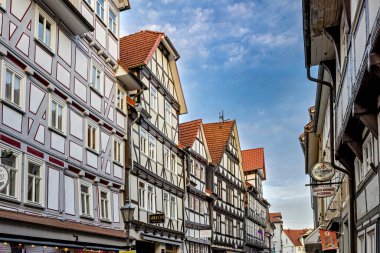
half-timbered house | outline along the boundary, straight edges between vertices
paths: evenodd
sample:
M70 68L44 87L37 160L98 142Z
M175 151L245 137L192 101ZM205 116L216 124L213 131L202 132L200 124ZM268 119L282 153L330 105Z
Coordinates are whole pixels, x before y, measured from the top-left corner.
M184 252L189 253L207 253L211 252L211 234L210 211L210 202L214 199L206 191L206 170L211 159L203 128L202 120L200 119L188 122L179 124L179 136L180 146L186 153L185 159L186 177L186 190L187 192L185 200L185 230L186 238L184 246Z
M244 226L244 194L245 190L244 179L242 168L242 160L237 128L235 121L222 121L224 122L208 123L203 125L212 161L211 163L215 166L207 188L217 195L217 199L213 202L211 214L212 214L212 252L242 252L244 245L243 236Z
M179 55L169 39L164 33L149 31L141 31L121 39L121 63L138 76L147 88L138 98L142 110L140 114L131 113L131 122L137 122L132 125L131 140L129 148L129 162L126 167L130 172L128 197L135 206L135 219L132 224L131 234L135 239L137 252L181 252L182 244L184 237L184 211L183 204L185 182L184 159L184 154L178 145L178 116L187 112L186 106L176 64ZM160 214L164 216L162 220L154 220L153 218Z
M243 166L244 176L247 187L247 191L245 194L245 248L244 252L248 252L252 253L261 252L269 246L269 237L267 231L267 226L269 206L267 201L263 197L263 186L262 182L266 179L266 174L264 154L264 148L255 148L257 149L242 150Z
M20 252L24 250L58 252L75 249L114 250L124 248L126 244L120 212L124 182L124 156L127 122L126 91L140 87L140 82L126 70L118 66L119 50L119 12L129 8L129 1L77 0L73 1L31 0L1 0L0 5L0 96L0 148L2 156L10 150L13 154L10 158L3 157L0 164L9 171L10 179L7 185L0 193L0 228L2 252Z

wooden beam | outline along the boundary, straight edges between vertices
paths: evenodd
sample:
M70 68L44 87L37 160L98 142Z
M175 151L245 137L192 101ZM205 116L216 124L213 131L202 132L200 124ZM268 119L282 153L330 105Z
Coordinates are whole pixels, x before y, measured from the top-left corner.
M371 112L366 108L365 108L362 106L355 103L354 108L354 116L356 117L368 128L375 138L378 138L378 128L377 117L375 113Z
M363 161L363 156L362 147L361 143L360 143L353 138L346 134L345 133L342 140L343 144L346 144L355 155L362 163Z

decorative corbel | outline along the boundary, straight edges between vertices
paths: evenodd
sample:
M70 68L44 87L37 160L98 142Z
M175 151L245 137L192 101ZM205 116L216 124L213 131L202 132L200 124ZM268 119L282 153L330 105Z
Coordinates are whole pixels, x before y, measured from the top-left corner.
M363 162L363 156L362 147L361 143L360 143L356 140L350 136L346 134L344 134L343 137L342 142L347 145L350 149L361 162Z
M377 118L376 114L372 112L360 105L355 103L354 106L354 116L358 118L370 131L377 140L378 137L378 127Z

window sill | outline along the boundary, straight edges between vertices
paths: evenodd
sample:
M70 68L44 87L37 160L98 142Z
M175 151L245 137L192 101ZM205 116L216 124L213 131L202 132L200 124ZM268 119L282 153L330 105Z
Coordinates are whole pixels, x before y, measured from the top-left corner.
M122 115L126 117L127 115L127 113L123 110L116 106L117 107L115 107L117 111L118 111L122 114L124 114Z
M7 100L2 98L1 101L4 104L10 107L16 111L23 115L27 114L26 113L24 110L24 109L17 105Z
M118 36L107 26L109 33L115 40L119 40Z
M86 150L98 156L99 154L99 152L89 147L86 147Z
M81 213L80 218L82 218L90 220L94 220L94 217L86 214L82 214Z
M102 222L111 224L113 222L109 219L105 218L100 218L98 219Z
M45 208L45 207L38 203L34 202L33 202L28 201L24 203L24 205L29 207L36 208L42 210L46 209Z
M36 43L43 47L47 52L48 53L52 56L56 55L55 54L55 52L47 45L39 39L35 37L34 39Z
M89 7L93 12L94 10L94 9L87 1L83 1L87 7Z
M48 127L50 131L51 129L51 131L56 133L56 134L60 135L65 138L67 137L65 133L62 131L54 127L50 126Z
M93 87L94 86L89 85L90 89L96 93L100 96L103 97L103 96L100 91Z
M114 160L113 163L119 166L123 167L124 165L123 164L119 162Z
M95 10L94 9L95 15L100 22L106 27L107 30L108 28L108 27L106 23L105 22L107 21L105 21L97 14ZM105 10L104 8L104 12L105 14Z
M16 197L6 195L2 194L0 194L0 200L2 200L12 202L17 204L21 204L21 201Z

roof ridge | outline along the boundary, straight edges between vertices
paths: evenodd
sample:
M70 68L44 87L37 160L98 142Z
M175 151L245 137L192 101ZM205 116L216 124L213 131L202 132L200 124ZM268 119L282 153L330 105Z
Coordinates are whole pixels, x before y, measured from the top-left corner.
M141 33L150 32L148 33L162 34L166 34L163 32L156 31L150 30L142 30L129 34L125 35L119 38L122 39L128 37L137 35Z
M193 120L180 123L179 124L179 125L184 124L192 123L198 121L199 121L203 122L201 118Z

